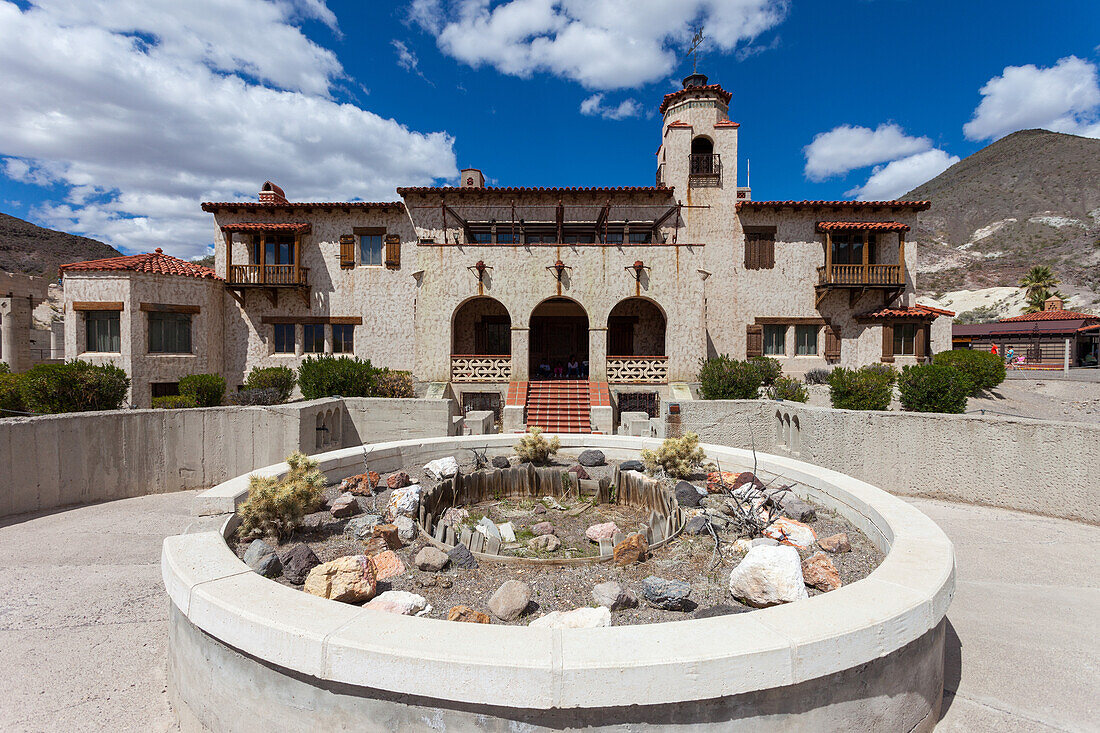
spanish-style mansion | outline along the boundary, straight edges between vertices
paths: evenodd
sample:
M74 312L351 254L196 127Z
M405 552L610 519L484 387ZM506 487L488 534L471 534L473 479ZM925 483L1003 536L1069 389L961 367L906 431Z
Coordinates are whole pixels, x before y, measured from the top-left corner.
M738 179L738 123L729 119L730 93L696 73L665 98L655 185L613 187L488 187L478 169L464 169L459 187L399 187L400 202L291 202L276 184L264 182L258 201L203 202L216 226L214 270L156 253L64 265L67 357L120 364L132 375L132 402L145 407L155 395L172 393L181 375L218 371L234 389L253 366L296 365L308 354L354 354L377 365L411 371L418 382L447 384L465 406L528 405L528 422L561 429L588 429L587 415L536 414L527 398L558 385L624 409L653 410L662 398L688 394L702 359L716 355L776 357L789 374L831 364L914 363L952 346L949 313L914 302L916 247L905 238L927 201L754 201Z

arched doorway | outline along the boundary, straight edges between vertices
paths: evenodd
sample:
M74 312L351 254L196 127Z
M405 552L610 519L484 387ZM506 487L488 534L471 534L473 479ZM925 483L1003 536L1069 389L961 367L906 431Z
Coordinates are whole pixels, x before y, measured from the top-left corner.
M612 383L663 383L667 381L666 336L667 319L662 309L650 299L633 297L620 301L611 311L608 317L607 356L608 381Z
M588 317L583 307L575 301L562 297L555 297L543 301L533 310L530 320L530 359L529 372L531 380L563 378L588 379L589 348Z
M713 149L713 143L708 137L698 136L691 141L690 169L689 173L693 176L706 176L718 174L718 170Z
M506 307L494 298L480 295L465 301L457 307L452 317L451 362L452 382L490 382L511 381L511 321Z

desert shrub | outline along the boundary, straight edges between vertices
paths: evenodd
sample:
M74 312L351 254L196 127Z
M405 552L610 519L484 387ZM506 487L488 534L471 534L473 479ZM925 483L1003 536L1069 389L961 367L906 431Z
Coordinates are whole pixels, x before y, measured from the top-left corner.
M372 397L375 381L376 371L368 360L345 356L336 357L326 354L304 358L298 370L298 384L303 396L307 399L316 399L333 396L354 397Z
M58 364L40 364L33 367L21 376L21 396L28 411L40 413L57 413L119 409L124 403L131 381L122 368L111 365L96 365L78 360Z
M319 510L323 505L323 493L326 482L324 474L319 471L317 461L310 459L301 452L295 451L286 460L290 468L287 474L281 479L254 475L250 477L248 498L237 510L242 522L238 531L241 538L273 535L281 540L288 538L300 524L305 515Z
M761 368L751 362L732 359L726 354L702 362L699 374L701 396L705 399L713 400L724 399L754 399L758 398L762 380Z
M1003 382L1006 377L1006 370L1004 362L1001 356L985 351L978 350L961 349L941 352L932 357L934 364L950 367L960 372L972 384L971 391L972 395L994 388Z
M187 396L193 399L197 406L204 407L214 407L222 404L226 388L226 380L218 374L193 374L181 378L179 382L179 396Z
M895 384L898 376L898 372L892 365L883 363L872 363L862 367L862 370L878 375L888 379L891 385Z
M952 413L956 414L965 412L968 396L972 389L972 383L964 373L952 367L940 364L921 365L904 367L898 381L901 403L904 410L919 412Z
M286 402L292 393L297 381L293 370L285 366L274 366L272 367L254 367L248 374L244 383L245 390L276 390L276 398L274 402L265 402L261 404L274 404L278 402Z
M831 372L831 369L825 368L815 368L805 372L803 379L806 384L819 385L828 384L829 376Z
M768 387L772 385L776 380L782 376L782 368L777 360L773 358L764 356L751 357L748 361L758 369L761 377L761 382L763 386Z
M278 404L283 401L282 393L279 389L273 388L258 388L254 389L244 389L229 394L226 399L226 404L240 406L262 406Z
M0 374L6 374L11 373L10 366L5 362L0 362Z
M887 365L873 365L858 369L837 368L832 371L829 378L831 404L835 408L857 410L888 410L892 394L892 388L896 378L896 371ZM881 366L888 366L884 371Z
M411 373L407 371L400 371L384 368L377 371L375 378L375 386L372 396L394 398L409 398L414 397L414 385Z
M21 393L21 376L4 371L0 371L0 418L16 416L15 414L26 412L26 408Z
M548 441L542 434L542 428L532 427L527 432L513 448L522 462L539 464L547 462L550 456L556 454L560 447L560 440L556 436Z
M682 437L666 439L658 450L654 451L646 449L641 451L641 457L646 467L648 473L653 474L662 469L666 475L676 478L688 478L697 471L706 457L704 452L699 446L699 439L697 433L689 432Z
M190 395L170 395L166 396L154 397L152 400L152 409L176 409L195 408L199 406L194 397Z
M786 400L804 403L808 401L809 394L802 382L795 378L783 377L778 377L771 386L767 387L767 393L770 399L777 400Z

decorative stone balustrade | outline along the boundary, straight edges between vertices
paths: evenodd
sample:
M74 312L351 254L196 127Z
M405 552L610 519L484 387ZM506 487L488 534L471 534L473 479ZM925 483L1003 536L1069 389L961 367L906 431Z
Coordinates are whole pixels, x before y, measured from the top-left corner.
M629 357L607 357L607 368L608 382L615 384L663 384L668 382L668 374L667 357L661 356L633 356Z
M451 381L464 383L483 382L511 382L512 366L512 360L510 355L451 355Z

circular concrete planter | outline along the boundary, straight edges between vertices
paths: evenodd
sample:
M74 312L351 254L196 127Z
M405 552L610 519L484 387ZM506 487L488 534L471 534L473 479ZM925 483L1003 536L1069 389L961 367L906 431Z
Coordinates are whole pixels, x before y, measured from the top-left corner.
M757 471L763 476L779 475L806 487L804 495L846 517L887 554L882 564L864 580L800 602L726 617L586 630L560 630L458 623L385 614L312 596L256 575L236 557L223 539L236 525L233 512L247 492L247 476L231 479L198 497L199 513L228 515L222 531L168 537L163 545L162 574L171 601L169 683L174 706L184 730L295 730L320 726L396 730L426 728L504 730L519 723L531 730L593 727L616 731L632 725L655 728L837 729L930 730L936 721L942 690L944 616L954 590L954 553L950 541L932 521L900 499L845 475L786 458L758 454ZM375 444L316 456L331 480L361 472L365 456L372 470L386 472L474 447L489 447L489 454L509 452L515 436L498 435ZM614 459L634 458L642 447L658 447L660 440L598 435L561 435L563 452L595 446ZM704 444L704 450L727 470L746 470L754 464L749 451ZM277 475L287 469L281 463L256 473Z

